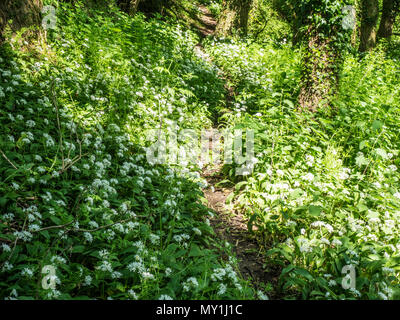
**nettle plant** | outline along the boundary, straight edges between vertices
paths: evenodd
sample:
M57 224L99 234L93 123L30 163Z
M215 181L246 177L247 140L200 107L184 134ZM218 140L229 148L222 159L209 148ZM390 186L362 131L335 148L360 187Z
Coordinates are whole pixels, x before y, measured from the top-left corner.
M221 245L212 238L213 232L208 219L213 214L204 206L198 173L162 165L151 166L147 161L140 134L167 119L202 127L208 120L208 110L221 95L222 86L203 84L218 78L214 69L192 57L191 47L195 44L194 34L182 31L180 25L153 20L146 22L142 16L128 17L112 6L107 14L93 9L88 13L82 3L76 2L74 8L67 4L59 4L57 29L48 31L48 43L31 44L29 51L24 50L24 43L15 38L0 48L0 210L0 297L7 299L224 299L253 297L253 292L237 274L237 263L227 246L221 247L231 257L226 261L221 260L214 249Z

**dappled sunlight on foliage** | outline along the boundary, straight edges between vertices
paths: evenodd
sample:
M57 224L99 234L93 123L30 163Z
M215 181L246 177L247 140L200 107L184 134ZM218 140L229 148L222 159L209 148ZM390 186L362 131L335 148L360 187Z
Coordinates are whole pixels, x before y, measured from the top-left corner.
M141 2L113 1L34 1L54 9L53 26L9 26L1 19L0 80L0 299L29 299L214 300L267 299L400 299L400 142L400 44L397 24L385 26L394 36L374 38L374 30L361 30L362 34L371 33L368 50L358 50L357 28L366 17L358 16L346 21L343 6L357 5L353 1L219 0L181 0ZM198 150L196 145L185 154L190 136L168 137L176 149L169 149L165 161L150 161L149 152L164 135L185 131L202 138L199 158L191 162L182 156ZM254 154L249 143L225 163L206 162L214 157L213 150L227 152L228 136L223 136L217 149L210 132L226 130L240 133L233 146L254 136ZM228 30L219 34L219 23L231 19ZM247 251L250 262L243 261ZM163 150L157 149L158 160Z
M200 128L210 124L209 116L224 96L223 87L213 67L195 56L192 49L197 40L195 35L176 24L155 20L145 21L141 14L131 18L112 6L106 16L103 11L87 10L78 2L74 8L67 4L58 4L58 29L49 31L45 52L39 42L33 51L19 51L19 42L12 40L2 47L0 66L1 123L0 136L1 161L0 206L3 213L0 219L0 236L1 240L0 267L4 276L0 282L0 294L3 298L70 299L105 298L116 299L208 299L252 297L252 292L236 272L234 257L224 262L212 248L219 245L212 240L213 231L209 224L209 209L203 205L200 176L183 168L170 168L164 165L152 166L147 162L144 150L145 129L154 128L161 122L179 121L181 127ZM46 264L58 268L55 275L56 289L45 290L37 280Z
M400 66L395 59L387 59L383 50L376 50L361 60L348 54L345 61L340 92L335 101L335 111L331 113L310 114L294 112L295 102L288 100L296 89L296 54L284 47L276 49L273 44L260 49L255 45L248 46L238 43L211 42L207 49L215 55L216 63L229 73L240 90L235 97L237 109L225 116L231 125L239 127L250 127L256 130L255 138L257 163L253 172L246 180L237 184L236 196L232 199L234 206L248 215L250 227L255 224L259 232L272 246L265 257L268 264L278 263L285 267L281 274L282 289L296 288L303 298L354 298L385 299L398 297L399 283L396 276L400 270L399 243L400 204L399 173L399 127L400 98L398 84L400 80ZM357 288L352 291L342 289L342 266L354 263L357 271ZM283 71L288 79L284 85L279 80ZM248 115L248 108L253 116Z

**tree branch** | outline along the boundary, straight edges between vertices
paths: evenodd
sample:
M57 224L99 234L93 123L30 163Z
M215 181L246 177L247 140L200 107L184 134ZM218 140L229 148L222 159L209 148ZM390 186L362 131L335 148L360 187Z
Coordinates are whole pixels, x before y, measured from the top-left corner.
M0 152L2 155L9 163L14 169L18 170L17 166L16 168L16 165L13 164L10 159L6 156L4 152L0 149Z

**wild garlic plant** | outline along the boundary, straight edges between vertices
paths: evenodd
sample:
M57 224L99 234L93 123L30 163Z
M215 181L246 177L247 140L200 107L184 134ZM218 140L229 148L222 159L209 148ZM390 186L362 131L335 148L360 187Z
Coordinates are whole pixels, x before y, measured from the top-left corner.
M130 17L111 5L107 14L99 10L87 10L81 1L74 4L59 3L56 29L48 31L46 43L33 44L29 53L23 50L24 43L11 39L1 48L0 59L0 209L2 213L0 217L0 298L8 299L239 299L253 296L254 292L238 274L236 260L224 261L216 252L217 244L208 220L209 210L204 204L197 168L149 164L146 158L146 130L176 120L181 127L201 128L210 124L209 116L223 97L223 86L214 68L193 55L192 47L197 43L196 35L174 22L146 21L142 15Z
M399 299L400 243L399 129L400 96L398 87L400 71L397 58L386 55L384 46L360 60L351 54L347 55L341 76L343 81L332 113L297 113L294 100L299 84L299 53L285 42L277 43L272 40L267 44L247 44L242 41L214 39L208 42L207 51L215 57L216 64L229 74L238 91L233 101L234 111L223 116L227 124L239 127L252 127L255 131L255 145L257 162L252 173L243 179L231 178L236 184L236 193L230 197L231 206L247 214L250 232L256 226L258 236L263 238L267 247L266 262L270 267L281 266L281 289L286 296L313 299ZM356 276L355 287L349 288L343 285L345 265L354 267ZM232 166L225 166L227 174L234 172Z

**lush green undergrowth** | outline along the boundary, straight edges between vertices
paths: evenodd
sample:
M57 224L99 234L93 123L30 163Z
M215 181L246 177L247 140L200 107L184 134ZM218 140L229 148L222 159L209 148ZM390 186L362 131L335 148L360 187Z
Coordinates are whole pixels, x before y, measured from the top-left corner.
M397 58L387 56L383 47L364 57L347 56L342 74L341 89L335 101L334 112L313 114L295 112L299 80L298 63L301 52L284 43L259 46L239 42L214 40L208 43L207 50L230 77L237 88L233 111L222 116L225 123L238 127L255 129L256 157L258 161L251 175L236 184L236 194L231 205L247 214L250 229L256 227L270 249L266 255L266 263L271 266L277 264L282 266L280 291L288 298L333 299L400 299L399 273L400 269L400 201L399 168L400 96L399 92L400 66ZM342 272L353 266L356 273L356 287L350 287Z
M253 0L249 18L249 34L252 40L253 41L262 42L266 40L266 43L272 39L276 41L287 41L291 39L292 35L288 23L284 21L275 8L280 6L279 1L259 0Z
M20 33L12 37L0 48L0 246L0 297L6 299L255 299L254 289L237 274L238 265L229 245L216 240L208 218L213 214L205 205L202 189L205 185L195 164L185 163L149 164L145 148L151 144L149 129L190 129L196 132L212 126L218 116L221 126L255 130L255 156L248 168L249 176L236 177L234 164L223 167L235 185L235 191L229 198L231 208L246 213L250 233L254 231L266 250L266 265L275 271L279 265L282 270L277 294L285 298L328 299L400 299L400 293L400 186L399 182L400 82L399 44L393 41L364 56L347 55L341 75L341 86L331 111L313 114L297 112L296 97L299 91L301 49L295 49L286 41L286 27L262 0L254 2L258 9L250 17L250 35L271 35L260 45L249 40L207 39L205 48L236 91L230 106L218 69L195 55L193 49L199 40L195 34L175 21L147 20L140 14L130 18L114 6L86 9L82 1L59 4L56 29L47 31L46 39L29 44ZM348 289L344 270L355 269L356 284ZM198 10L188 1L179 9L189 18ZM217 16L221 9L221 1L204 1ZM264 30L253 29L255 25L261 26L267 15L270 19Z
M18 35L1 47L0 70L0 221L0 297L8 299L238 299L253 297L253 290L236 274L237 264L228 247L215 242L208 218L211 214L203 203L202 182L194 169L162 165L151 166L147 161L143 146L147 145L145 130L177 122L181 128L199 129L210 125L212 116L224 97L224 90L215 70L192 54L197 38L177 24L155 20L145 21L142 16L128 17L111 5L107 8L86 10L83 2L75 1L74 5L60 4L57 15L57 29L48 31L47 40L28 45ZM223 262L219 249L232 258ZM54 288L46 289L46 282L55 284ZM54 266L55 274L44 278Z

